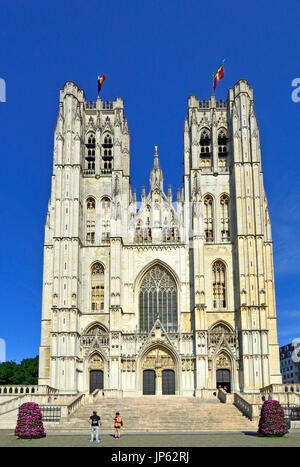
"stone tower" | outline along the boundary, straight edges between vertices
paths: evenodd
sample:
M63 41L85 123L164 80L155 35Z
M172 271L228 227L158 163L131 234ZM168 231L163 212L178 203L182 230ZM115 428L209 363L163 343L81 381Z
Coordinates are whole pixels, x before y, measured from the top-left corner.
M45 233L43 300L39 382L57 388L63 393L91 392L96 389L115 391L117 395L168 394L201 395L221 384L231 391L254 392L271 383L281 383L277 337L271 228L263 182L258 128L253 103L253 92L246 80L240 80L229 92L227 101L216 101L213 95L209 101L199 101L194 95L188 99L188 112L184 127L184 173L182 189L177 191L177 202L173 202L172 188L165 194L158 150L155 146L153 167L150 174L150 193L143 188L140 206L130 183L130 142L128 124L124 114L123 100L86 102L84 94L73 82L67 82L60 94L60 105L54 141L54 164Z

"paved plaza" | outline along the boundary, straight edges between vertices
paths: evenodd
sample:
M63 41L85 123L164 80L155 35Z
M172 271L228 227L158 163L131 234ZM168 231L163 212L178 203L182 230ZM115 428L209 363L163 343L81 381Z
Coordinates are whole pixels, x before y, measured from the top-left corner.
M120 440L116 440L110 435L104 434L101 438L101 443L89 443L89 431L85 434L67 435L58 434L60 435L51 434L42 439L32 440L22 440L15 437L12 430L0 430L0 447L100 447L181 447L300 447L300 430L293 430L285 436L281 438L268 438L259 436L254 432L213 432L186 434L187 433L167 434L124 434Z

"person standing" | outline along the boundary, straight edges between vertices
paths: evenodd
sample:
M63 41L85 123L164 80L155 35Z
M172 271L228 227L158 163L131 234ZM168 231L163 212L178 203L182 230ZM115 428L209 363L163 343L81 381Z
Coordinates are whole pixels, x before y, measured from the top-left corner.
M123 426L123 422L119 412L116 412L115 416L113 417L112 417L114 421L114 425L115 433L114 438L116 439L120 439L120 434L121 426Z
M96 437L96 442L98 443L102 441L100 440L99 439L99 423L100 421L100 426L102 429L102 422L100 417L98 416L96 411L93 411L93 415L90 416L88 420L91 426L91 437L90 442L93 442L94 440L95 435Z

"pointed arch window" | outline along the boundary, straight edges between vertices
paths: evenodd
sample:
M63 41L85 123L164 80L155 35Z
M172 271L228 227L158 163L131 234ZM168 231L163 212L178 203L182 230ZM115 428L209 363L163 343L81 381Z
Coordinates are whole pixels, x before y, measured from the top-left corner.
M113 143L111 135L107 132L104 136L102 147L102 173L107 174L111 174L113 166Z
M218 137L218 167L220 172L224 172L228 170L228 165L227 158L228 154L227 147L227 140L226 131L227 130L223 129L219 132Z
M203 171L207 172L211 171L211 142L209 132L209 130L205 129L204 129L201 134L200 139L200 167Z
M96 142L94 133L89 133L86 138L86 145L85 143L86 149L86 153L85 158L86 162L85 171L86 174L94 174L95 172L95 154Z
M230 227L229 206L229 195L225 194L221 196L220 201L220 214L221 240L222 242L226 242L230 241Z
M213 275L213 285L212 283L213 291L213 309L222 309L226 308L226 268L225 264L221 261L216 261L213 265L212 271Z
M92 244L96 243L95 242L95 199L91 197L87 199L86 204L86 242Z
M227 140L226 131L223 129L219 132L218 137L218 152L219 156L222 155L227 155Z
M110 228L111 208L111 203L110 199L106 196L102 198L101 203L101 207L102 227L102 233L101 240L102 238L102 243L109 243L110 239Z
M210 332L216 334L227 334L232 332L230 328L224 324L222 323L217 323L212 329Z
M107 197L105 197L101 199L101 206L103 215L110 215L110 199Z
M213 216L213 199L211 195L206 195L204 198L204 229L205 241L208 242L213 242L214 240L214 230L213 225L214 221Z
M208 130L203 130L200 137L200 149L201 155L204 154L210 154L210 139Z
M158 265L151 268L145 275L140 287L139 296L139 315L140 331L143 332L149 333L158 317L161 321L165 329L170 332L176 331L178 326L177 309L177 287L174 279L172 276L163 266Z
M92 266L91 271L91 308L93 312L100 312L104 310L104 269L101 263L97 262Z

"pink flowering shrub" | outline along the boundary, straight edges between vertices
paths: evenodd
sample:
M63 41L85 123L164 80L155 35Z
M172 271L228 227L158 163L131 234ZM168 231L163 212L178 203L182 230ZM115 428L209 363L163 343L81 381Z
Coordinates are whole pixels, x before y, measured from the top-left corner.
M274 400L269 400L265 401L262 407L260 416L258 432L266 436L276 436L280 437L289 432L287 422L284 417L284 411L282 407L278 401Z
M42 420L42 414L39 406L37 403L30 402L26 403L23 403L19 408L18 418L17 423L15 430L15 436L18 436L20 438L40 438L45 436L44 426Z

